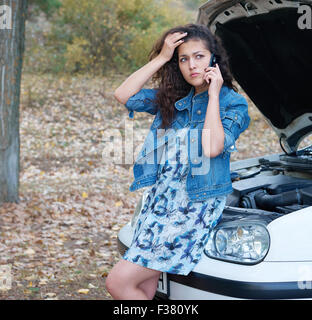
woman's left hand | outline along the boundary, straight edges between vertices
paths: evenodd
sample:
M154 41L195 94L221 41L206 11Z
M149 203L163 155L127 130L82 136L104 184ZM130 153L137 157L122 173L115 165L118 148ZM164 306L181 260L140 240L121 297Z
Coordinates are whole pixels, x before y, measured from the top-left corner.
M223 78L220 70L218 65L217 63L215 67L209 67L205 68L206 73L204 76L204 80L209 84L208 93L209 96L214 95L219 96L219 94L223 84Z

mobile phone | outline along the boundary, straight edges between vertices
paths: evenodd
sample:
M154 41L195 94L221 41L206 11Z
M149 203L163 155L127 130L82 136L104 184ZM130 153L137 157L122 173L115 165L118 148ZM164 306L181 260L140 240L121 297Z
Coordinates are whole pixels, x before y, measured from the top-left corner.
M214 53L212 53L209 65L209 67L215 67L215 66L217 62L217 61L216 57Z

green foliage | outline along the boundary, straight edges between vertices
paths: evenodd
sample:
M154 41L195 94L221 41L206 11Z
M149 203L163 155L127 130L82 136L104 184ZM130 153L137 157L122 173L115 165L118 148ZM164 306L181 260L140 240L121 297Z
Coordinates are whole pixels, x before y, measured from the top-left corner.
M83 73L88 72L104 74L113 69L118 72L130 72L138 68L147 62L148 54L154 42L167 29L180 24L191 22L191 17L188 11L181 5L177 5L176 1L146 0L94 0L62 0L62 4L50 20L51 24L50 32L44 36L44 47L43 54L46 62L42 70L56 72L60 70L72 73L78 72ZM26 64L31 60L29 56ZM31 49L28 54L32 54Z
M28 0L28 2L33 9L33 14L35 14L37 15L39 10L42 11L49 17L58 9L60 8L61 4L60 0Z

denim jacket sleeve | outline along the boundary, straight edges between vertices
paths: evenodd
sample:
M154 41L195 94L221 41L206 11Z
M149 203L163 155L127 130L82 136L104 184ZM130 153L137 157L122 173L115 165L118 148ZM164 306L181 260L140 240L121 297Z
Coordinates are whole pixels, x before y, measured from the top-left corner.
M224 129L224 145L223 154L232 152L237 150L235 143L239 136L244 131L248 128L250 122L250 118L248 114L248 104L245 98L241 95L232 90L230 96L229 106L225 109L225 115L222 120L222 124Z
M153 100L155 99L157 91L157 89L149 89L143 88L135 94L129 98L125 105L129 112L129 117L132 118L134 117L134 111L141 112L147 112L153 115L157 114L156 106Z

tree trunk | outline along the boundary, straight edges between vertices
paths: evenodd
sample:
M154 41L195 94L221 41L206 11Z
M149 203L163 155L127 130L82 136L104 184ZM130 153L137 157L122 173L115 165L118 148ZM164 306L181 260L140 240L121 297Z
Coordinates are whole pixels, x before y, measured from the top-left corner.
M7 202L19 202L19 196L18 192L19 186L19 174L20 164L19 160L20 150L19 123L19 113L20 87L25 35L25 22L27 11L27 0L0 0L0 203Z

